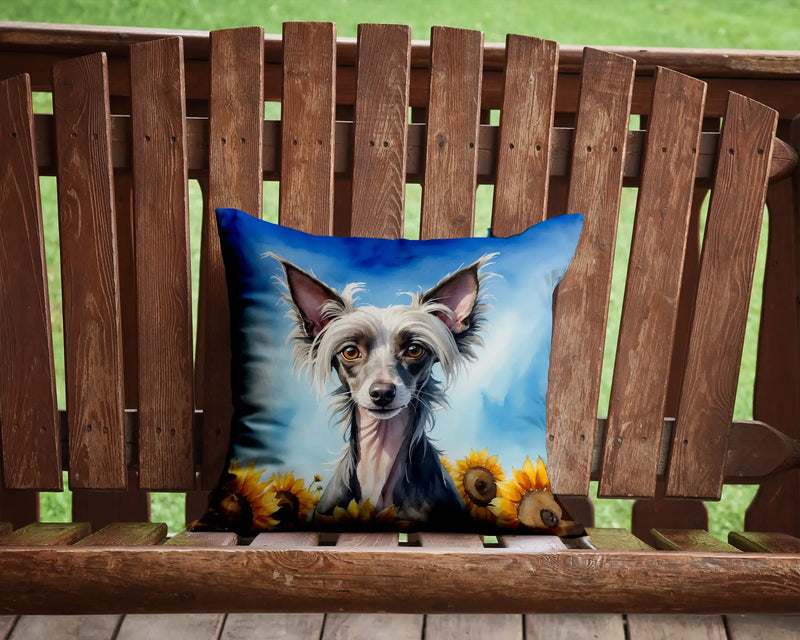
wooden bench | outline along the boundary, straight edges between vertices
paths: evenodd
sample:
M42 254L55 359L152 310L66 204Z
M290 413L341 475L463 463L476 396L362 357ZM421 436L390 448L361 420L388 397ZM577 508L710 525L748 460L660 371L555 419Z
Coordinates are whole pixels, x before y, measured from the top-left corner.
M800 54L561 50L552 42L510 35L505 45L484 45L481 32L435 28L430 43L412 43L406 26L362 26L357 41L339 40L331 23L287 23L281 39L254 28L200 34L0 23L0 406L3 483L0 494L0 596L0 615L0 625L27 625L27 614L105 614L114 634L120 631L118 613L232 613L209 625L285 625L334 638L366 621L332 612L391 612L408 616L367 619L416 636L477 629L483 613L516 614L490 618L494 632L551 634L560 613L604 614L572 619L575 626L621 637L624 611L630 635L669 623L721 633L749 624L747 617L651 618L644 613L793 613L800 607L800 388L798 324L798 131L789 124L800 108ZM224 280L211 213L218 206L273 212L275 203L262 204L264 181L278 182L280 223L315 233L400 237L404 234L407 185L422 184L420 238L473 235L478 185L494 185L491 225L495 235L508 235L565 210L583 212L587 218L577 255L557 294L548 410L549 468L554 488L574 517L592 525L591 479L605 497L636 498L632 529L592 529L589 539L517 536L266 534L241 542L233 534L167 534L164 525L149 523L149 491L187 492L187 520L201 513L224 459L230 417ZM638 187L638 198L607 419L596 417L622 187ZM733 408L765 197L769 205L769 233L754 402L755 421L733 421ZM67 410L58 410L49 292L57 273L46 263L38 176L57 175ZM723 541L709 535L704 500L718 500L724 483L760 485L742 531ZM203 195L196 352L194 348L187 179L198 179ZM38 491L60 490L68 469L74 523L38 523ZM31 90L53 93L53 114L32 114ZM237 618L247 612L331 612L321 616ZM264 119L264 101L282 103L280 120Z

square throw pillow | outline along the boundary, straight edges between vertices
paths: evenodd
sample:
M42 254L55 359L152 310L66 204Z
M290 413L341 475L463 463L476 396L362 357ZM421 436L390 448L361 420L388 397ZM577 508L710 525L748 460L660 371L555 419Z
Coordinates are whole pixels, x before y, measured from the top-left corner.
M244 536L275 529L431 529L490 533L531 530L568 534L583 532L581 526L570 521L550 491L546 470L545 408L551 335L553 291L568 267L579 238L583 217L575 214L555 217L512 237L417 241L313 236L263 221L234 209L218 209L217 216L230 302L231 325L233 416L227 467L211 497L207 513L192 528L233 530Z

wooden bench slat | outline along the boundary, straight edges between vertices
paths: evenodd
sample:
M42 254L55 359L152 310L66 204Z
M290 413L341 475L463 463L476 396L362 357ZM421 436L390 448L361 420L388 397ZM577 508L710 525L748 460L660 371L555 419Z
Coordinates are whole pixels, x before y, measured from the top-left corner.
M529 640L572 640L578 638L591 638L595 640L627 640L625 632L625 623L622 615L614 614L530 614L525 616L525 637Z
M305 640L322 637L325 614L285 613L271 613L237 614L227 614L220 640L251 640L255 638L279 638L283 640Z
M777 112L742 96L732 93L722 131L721 148L708 215L701 261L698 290L685 373L680 398L667 489L667 496L720 499L729 427L732 419L748 309L768 176L769 161L777 122ZM714 377L707 375L713 362Z
M127 470L128 478L128 488L123 491L111 491L88 489L76 489L72 491L72 521L89 522L94 530L98 530L113 522L122 521L146 522L150 520L151 510L150 494L146 491L139 489L138 471L130 466Z
M563 541L556 536L542 535L506 535L502 536L498 536L498 541L503 548L516 549L522 551L539 551L543 552L557 550L562 550L567 548Z
M260 547L272 549L283 549L307 547L314 547L318 545L320 536L319 532L270 532L257 535L251 542L249 546L254 547Z
M134 614L125 616L117 634L115 640L147 640L160 637L167 638L191 638L195 640L217 640L224 622L224 616L219 614L208 614L196 613L194 614Z
M6 488L52 489L61 490L62 484L55 377L40 197L34 138L30 83L27 74L0 82L0 204L2 231L0 235L0 308L14 311L4 314L0 327L0 360L3 364L3 379L0 385L0 407L2 411L3 473Z
M192 489L194 482L193 447L193 377L187 179L183 59L181 39L167 39L134 45L131 49L131 69L135 228L139 347L139 405L140 487L150 489Z
M634 228L611 392L603 466L598 495L627 497L655 495L658 453L660 447L670 362L677 315L684 255L690 226L691 200L701 132L705 84L693 78L660 68L656 80Z
M783 533L734 532L730 532L728 538L731 545L743 551L751 551L769 553L790 553L795 554L800 553L800 538Z
M211 88L209 108L209 162L208 185L202 232L200 287L198 318L198 363L202 362L202 369L196 368L198 395L202 395L203 421L203 456L201 472L201 487L213 488L223 470L228 445L232 412L230 378L230 333L226 282L215 215L215 208L236 207L256 217L262 217L262 178L264 103L263 93L264 33L261 27L215 31L211 33ZM214 372L207 376L203 372Z
M473 235L480 107L479 99L482 74L483 35L481 31L435 27L431 31L430 95L427 113L425 172L422 199L420 239L468 237Z
M492 638L498 640L523 640L523 617L517 614L430 614L426 616L425 633L425 640L449 640L453 638Z
M567 212L584 213L585 219L581 239L569 269L559 286L554 314L549 390L547 404L548 461L554 493L586 495L588 491L609 295L626 144L635 64L633 60L593 49L586 49L573 147L571 180L567 200Z
M129 546L158 544L167 536L167 526L163 523L140 522L136 523L116 522L108 525L96 532L77 542L75 546Z
M357 89L353 128L352 191L351 235L359 237L403 238L408 120L408 103L411 32L409 27L397 25L360 25L358 29L358 66Z
M461 534L438 532L419 532L419 542L422 547L437 548L481 549L484 547L482 537L476 534Z
M796 615L771 616L746 614L744 615L727 615L726 617L729 640L793 640L800 636L800 616Z
M336 39L335 25L331 23L284 23L282 129L281 143L280 224L320 235L331 235L333 228L333 195L335 96L336 59L335 55Z
M651 532L657 549L669 550L702 551L722 552L727 551L738 551L735 547L717 538L704 530L672 529L658 529Z
M29 490L8 490L4 489L2 479L2 465L0 465L0 520L7 521L14 526L20 527L28 523L39 520L39 496L38 492Z
M79 638L83 640L114 640L116 633L121 621L122 615L95 615L81 616L59 615L26 615L19 618L8 640L39 640L43 638ZM3 627L0 623L0 634Z
M212 547L225 547L236 546L238 543L238 537L235 533L227 532L196 532L183 529L172 537L164 542L164 546L172 546L201 547L205 548Z
M558 44L552 41L508 34L506 41L506 62L502 108L500 114L499 140L497 146L497 175L494 197L492 231L495 236L504 237L519 233L532 224L542 221L546 218L551 154L551 135L554 118L555 88L558 66Z
M589 541L596 548L600 550L621 550L625 549L636 550L648 550L653 548L635 536L629 530L618 528L591 528L589 531Z
M99 54L63 61L53 67L53 105L58 163L58 201L61 259L66 387L69 428L70 488L122 489L126 487L127 475L125 456L124 397L120 302L117 260L115 202L111 156L110 112L105 54Z
M13 531L0 539L0 546L44 546L71 545L90 534L91 530L88 523L47 523L35 522Z
M715 615L636 614L627 616L628 628L628 636L630 640L653 640L665 638L681 638L681 640L727 640L724 622L721 616Z

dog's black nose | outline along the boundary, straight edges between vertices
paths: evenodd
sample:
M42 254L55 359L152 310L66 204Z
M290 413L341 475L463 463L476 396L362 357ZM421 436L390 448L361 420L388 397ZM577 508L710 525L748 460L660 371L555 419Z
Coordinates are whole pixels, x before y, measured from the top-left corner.
M375 382L370 386L369 393L370 397L377 406L384 407L390 404L394 399L396 395L396 388L394 384L385 382Z

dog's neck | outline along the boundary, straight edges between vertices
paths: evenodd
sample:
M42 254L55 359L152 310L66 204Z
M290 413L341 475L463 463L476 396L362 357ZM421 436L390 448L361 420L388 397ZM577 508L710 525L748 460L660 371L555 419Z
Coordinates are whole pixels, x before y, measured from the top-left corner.
M381 510L392 504L392 496L402 465L395 463L401 448L406 438L413 418L409 406L390 419L379 419L360 408L356 410L355 416L359 455L356 472L361 491L362 504L368 499L376 510Z

